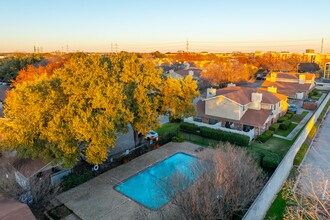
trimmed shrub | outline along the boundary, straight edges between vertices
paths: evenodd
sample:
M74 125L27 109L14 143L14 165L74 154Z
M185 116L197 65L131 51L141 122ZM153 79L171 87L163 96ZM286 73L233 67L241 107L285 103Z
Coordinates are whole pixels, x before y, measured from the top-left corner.
M294 115L295 113L292 111L288 110L286 114L290 114Z
M250 139L248 136L220 130L218 129L214 129L206 127L200 127L200 133L203 137L217 140L225 142L229 142L240 146L248 146L250 141Z
M275 132L271 130L267 130L269 131L266 131L257 138L257 139L263 143L264 143L272 137L274 133Z
M294 116L292 115L294 114L288 113L284 116L287 117L289 119L290 119Z
M284 116L280 117L278 120L278 122L281 123L284 121L288 120L288 117Z
M185 122L184 122L180 124L180 129L187 131L196 132L199 130L199 126L196 125L196 124Z
M271 154L267 154L263 157L262 162L262 166L266 169L271 170L275 170L277 166L278 166L280 162L278 156L274 154L275 155Z
M64 178L62 184L63 190L66 191L79 185L93 178L93 174L92 171L87 171L86 173L80 174L72 173L65 177Z
M169 117L169 122L174 123L178 123L182 122L182 119L180 118L176 118L172 116Z
M182 136L173 136L172 139L173 142L184 142L185 140L186 139Z
M273 123L269 128L269 130L274 131L274 132L279 129L280 124L278 123Z
M282 130L287 130L291 124L292 122L289 120L285 120L287 121L284 121L281 123L279 128Z

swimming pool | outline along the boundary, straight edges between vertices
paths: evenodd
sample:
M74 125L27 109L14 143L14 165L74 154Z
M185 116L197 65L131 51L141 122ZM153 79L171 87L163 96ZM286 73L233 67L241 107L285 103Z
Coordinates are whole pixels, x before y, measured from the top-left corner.
M184 153L176 153L170 157L150 167L127 179L122 183L113 188L118 191L124 195L141 204L152 210L156 210L166 204L170 200L169 196L169 187L174 178L174 175L178 175L186 180L185 182L189 184L184 184L179 187L183 190L198 177L192 170L194 170L190 167L196 165L199 160L195 157Z

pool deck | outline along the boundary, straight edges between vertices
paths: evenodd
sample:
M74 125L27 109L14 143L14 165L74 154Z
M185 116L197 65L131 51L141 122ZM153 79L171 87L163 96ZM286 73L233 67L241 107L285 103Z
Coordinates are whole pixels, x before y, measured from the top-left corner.
M156 150L147 153L127 163L106 172L81 185L61 194L56 197L57 200L73 211L74 215L81 219L87 220L90 219L97 220L116 219L136 219L138 213L142 211L148 213L152 216L155 213L125 196L113 189L113 187L129 177L162 160L178 152L182 152L202 158L214 150L207 148L202 152L196 153L195 149L199 148L200 146L187 142L179 143L170 142ZM162 207L165 209L169 208L169 204Z

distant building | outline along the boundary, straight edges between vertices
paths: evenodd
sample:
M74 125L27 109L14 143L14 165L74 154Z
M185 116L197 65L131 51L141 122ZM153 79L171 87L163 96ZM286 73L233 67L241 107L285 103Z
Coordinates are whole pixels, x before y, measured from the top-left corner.
M267 75L266 79L261 86L261 87L265 88L272 87L276 87L278 93L283 94L293 99L303 99L307 97L309 93L315 86L315 74L308 73L304 73L300 74L295 72L271 72L271 73Z
M330 62L328 63L326 63L325 66L324 70L324 74L323 78L329 80L330 78Z

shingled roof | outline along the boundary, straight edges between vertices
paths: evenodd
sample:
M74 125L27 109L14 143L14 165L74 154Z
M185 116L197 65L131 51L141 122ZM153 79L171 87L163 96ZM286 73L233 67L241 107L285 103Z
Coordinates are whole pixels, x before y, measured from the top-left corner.
M258 88L251 88L245 87L233 86L231 87L227 87L222 89L218 89L216 92L216 96L223 96L233 101L242 105L245 105L251 102L251 99L252 93L262 93L262 99L261 103L274 104L278 103L280 100L284 100L287 98L286 96L270 92L264 89Z

